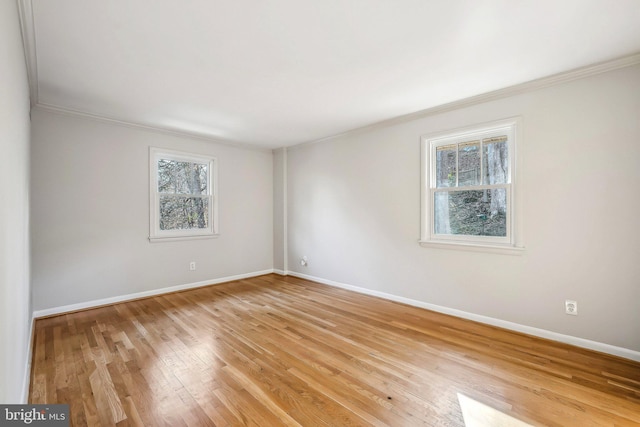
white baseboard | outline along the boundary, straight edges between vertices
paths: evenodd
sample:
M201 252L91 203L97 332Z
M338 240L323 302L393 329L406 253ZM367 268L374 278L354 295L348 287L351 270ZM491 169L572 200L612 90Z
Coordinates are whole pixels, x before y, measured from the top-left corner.
M292 271L287 271L285 275L289 275L348 290L410 305L466 319L523 333L588 349L617 356L636 361L640 361L640 352L628 349L594 341L515 323L490 317L467 312L420 301L342 283Z
M260 271L231 276L208 280L180 285L173 286L146 291L101 299L68 305L39 310L33 312L34 319L93 308L128 301L169 293L179 291L185 290L237 280L273 273L275 269L269 269Z
M284 276L289 275L344 289L410 305L470 320L572 345L617 356L640 362L640 352L633 350L550 331L490 317L441 306L382 292L342 283L296 272L273 269L261 271L163 288L131 294L40 310L33 312L33 319L98 307L111 304L211 285L273 273L279 274ZM32 335L29 346L29 360L23 388L23 395L27 401L33 341ZM33 336L34 323L32 319L31 332Z

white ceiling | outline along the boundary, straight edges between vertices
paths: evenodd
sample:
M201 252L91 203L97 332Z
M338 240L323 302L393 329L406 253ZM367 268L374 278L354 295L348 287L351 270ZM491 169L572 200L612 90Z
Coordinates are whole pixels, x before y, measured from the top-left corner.
M315 140L428 108L595 63L640 52L640 0L193 0L21 0L23 9L32 9L34 30L27 50L34 53L30 73L38 77L35 103L148 126L272 148Z

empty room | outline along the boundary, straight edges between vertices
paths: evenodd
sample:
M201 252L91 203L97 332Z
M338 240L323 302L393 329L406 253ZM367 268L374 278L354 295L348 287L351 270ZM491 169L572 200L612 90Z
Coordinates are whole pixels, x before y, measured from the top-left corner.
M4 0L0 1L0 321L0 425L143 426L640 426L640 0L395 0L296 1Z

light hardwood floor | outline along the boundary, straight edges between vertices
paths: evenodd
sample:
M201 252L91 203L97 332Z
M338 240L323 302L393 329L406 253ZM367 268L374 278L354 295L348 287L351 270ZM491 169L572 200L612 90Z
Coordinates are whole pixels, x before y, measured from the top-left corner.
M465 426L457 394L532 425L561 426L640 426L640 363L633 362L295 278L274 274L119 304L36 321L30 395L30 403L70 403L72 425L217 426L356 426Z

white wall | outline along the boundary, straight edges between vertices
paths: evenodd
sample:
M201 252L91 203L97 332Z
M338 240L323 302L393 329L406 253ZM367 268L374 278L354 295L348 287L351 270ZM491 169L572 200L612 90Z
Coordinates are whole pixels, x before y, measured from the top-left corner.
M273 268L273 235L272 152L267 150L254 150L129 127L78 117L66 116L36 108L33 113L32 140L32 269L34 310L40 310L192 283L269 270ZM219 237L213 239L149 243L149 146L214 155L219 161ZM192 260L197 262L197 271L188 271L188 265Z
M640 351L640 128L640 65L563 84L318 143L288 149L288 225L289 267L295 272L358 287L620 347ZM514 256L420 247L417 242L420 236L420 136L519 115L524 119L524 137L520 145L525 167L520 172L524 202L523 210L525 254ZM575 317L564 314L564 299L577 299L580 313ZM308 267L301 267L298 261L305 254L309 259Z
M286 270L284 261L285 259L285 247L286 231L285 206L286 196L285 192L286 178L286 149L273 150L273 174L274 214L274 222L273 226L274 244L274 258L273 263L274 269L283 272Z
M31 312L30 305L29 262L29 143L30 135L29 112L29 90L16 1L1 1L0 6L0 156L2 162L0 172L0 403L22 403L24 398L24 382L27 375Z

